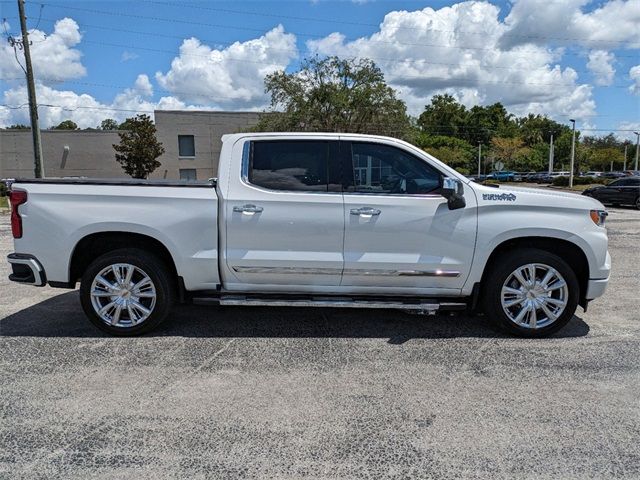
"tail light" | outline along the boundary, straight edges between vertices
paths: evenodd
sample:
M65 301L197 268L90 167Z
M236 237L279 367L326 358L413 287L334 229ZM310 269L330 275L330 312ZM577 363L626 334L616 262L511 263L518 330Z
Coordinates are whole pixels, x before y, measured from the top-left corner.
M21 238L23 233L22 222L22 218L21 218L18 210L20 205L26 203L28 196L26 191L20 190L11 190L9 193L9 199L11 207L11 224L13 237L17 239Z

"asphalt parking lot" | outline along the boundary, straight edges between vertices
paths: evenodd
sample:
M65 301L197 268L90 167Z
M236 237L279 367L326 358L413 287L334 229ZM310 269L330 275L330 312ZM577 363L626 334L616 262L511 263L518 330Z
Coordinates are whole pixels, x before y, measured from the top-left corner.
M7 263L0 261L0 478L89 479L164 478L640 478L640 210L611 209L608 223L614 267L608 293L550 340L528 340L505 337L492 330L483 318L462 315L423 317L392 311L364 311L320 309L177 307L170 321L152 335L139 338L111 338L99 332L83 317L76 292L46 288L23 287L9 282ZM0 215L0 259L13 249L7 215Z

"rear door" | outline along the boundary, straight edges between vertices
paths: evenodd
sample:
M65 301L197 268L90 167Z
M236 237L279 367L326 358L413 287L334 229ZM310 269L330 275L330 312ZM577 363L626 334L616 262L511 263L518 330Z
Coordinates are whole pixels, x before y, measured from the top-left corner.
M344 195L345 236L343 286L357 287L376 292L403 294L422 293L455 293L463 286L471 266L476 239L477 213L475 195L465 186L467 207L456 210L448 210L447 202L439 193L441 172L427 161L392 143L356 142L341 142L343 169L346 180Z
M258 137L233 147L242 149L242 165L232 161L228 189L224 204L226 229L225 244L225 286L232 290L268 290L289 289L294 284L299 291L316 286L339 286L343 265L343 250L344 228L343 203L338 169L333 164L338 161L338 141L318 138L288 140L276 139L271 140Z

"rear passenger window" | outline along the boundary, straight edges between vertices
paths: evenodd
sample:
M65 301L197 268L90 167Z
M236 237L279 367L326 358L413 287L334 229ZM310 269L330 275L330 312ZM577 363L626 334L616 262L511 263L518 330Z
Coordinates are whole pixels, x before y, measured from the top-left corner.
M329 142L323 141L253 141L252 145L248 173L248 181L252 184L272 190L295 191L328 191L328 164Z

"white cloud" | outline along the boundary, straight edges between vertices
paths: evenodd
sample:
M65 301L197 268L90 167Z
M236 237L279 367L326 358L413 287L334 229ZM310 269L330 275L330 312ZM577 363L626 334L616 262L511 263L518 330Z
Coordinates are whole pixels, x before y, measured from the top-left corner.
M516 0L504 23L508 28L501 42L504 48L527 43L547 44L580 45L592 48L611 49L618 47L640 48L640 2L636 0L611 0L591 12L585 13L581 9L591 2L587 0L564 0L560 1L540 0Z
M614 79L615 71L612 64L615 58L614 54L603 50L594 50L589 53L587 67L594 76L595 84L601 86L608 86L612 84Z
M138 54L134 52L130 52L126 50L122 52L121 57L121 61L124 62L130 61L139 58Z
M264 92L264 78L267 74L286 68L292 59L297 58L297 52L294 35L285 33L284 28L280 25L259 38L243 42L236 42L225 49L216 49L204 44L196 38L185 39L180 48L180 55L172 60L170 70L165 73L157 72L156 79L159 85L183 101L214 105L226 109L255 109L265 107L268 99Z
M629 76L633 83L629 88L630 92L635 95L640 95L640 65L636 65L629 70Z
M73 19L65 18L56 22L53 33L46 35L42 30L34 30L30 33L32 62L35 74L44 83L48 84L84 76L87 72L81 61L81 52L74 48L81 40L81 36L78 25ZM23 79L25 75L16 60L13 48L6 42L2 42L0 49L0 80ZM24 67L24 53L18 49L18 57Z
M449 93L468 106L480 103L502 102L512 113L521 114L531 111L559 116L566 115L585 117L595 112L591 86L579 84L577 72L571 68L563 68L556 63L561 57L562 51L534 45L514 46L507 50L501 48L500 42L504 34L509 31L508 26L499 20L499 8L487 2L464 2L436 10L429 8L412 12L397 11L387 14L377 33L349 42L341 33L334 33L322 39L306 42L309 49L320 54L337 54L344 57L371 57L382 69L388 82L399 91L412 114L419 114L435 93Z
M100 102L90 95L64 90L59 90L46 85L38 84L37 89L38 101L41 106L39 110L40 124L42 128L54 126L66 119L72 119L80 128L95 127L105 118L112 118L121 121L138 113L146 113L153 116L153 109L170 109L201 108L203 107L188 106L174 97L164 97L156 102L152 101L153 89L148 77L144 75L139 75L133 86L116 95L112 102L108 103ZM5 126L16 123L29 124L29 113L26 107L28 101L27 96L26 86L18 86L4 92L3 103L14 106L25 106L25 108L13 109L0 108L0 126Z

